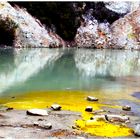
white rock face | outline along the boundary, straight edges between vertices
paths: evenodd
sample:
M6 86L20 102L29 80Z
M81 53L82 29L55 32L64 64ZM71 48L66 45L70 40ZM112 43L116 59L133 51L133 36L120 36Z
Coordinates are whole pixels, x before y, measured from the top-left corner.
M111 10L117 13L124 14L129 12L131 7L131 3L130 2L122 1L115 1L113 2L106 2L106 5L105 5L107 9Z
M130 12L134 12L132 11L137 10L138 7L140 7L140 2L138 1L132 1L134 2L130 1L132 2L126 1L113 1L115 2L111 1L113 2L106 2L105 4L106 8L120 14L125 14Z
M29 47L27 46L34 47L49 47L50 45L52 46L59 47L60 45L63 46L65 45L63 41L59 36L54 33L52 33L48 32L45 28L40 22L39 20L31 16L26 10L27 9L22 9L18 7L12 7L9 3L2 1L4 2L0 2L0 21L5 21L5 25L8 19L11 23L12 23L16 24L17 28L15 30L15 44L13 44L17 47Z
M111 37L110 26L109 28L110 24L108 23L98 23L98 21L92 17L91 19L85 16L84 15L85 22L83 24L85 25L81 25L77 30L77 33L75 37L75 41L78 47L86 47L84 48L88 47L93 48L93 47L98 48L109 48L110 46ZM92 19L94 20L91 20Z
M47 116L48 114L49 113L45 110L41 109L29 109L28 111L27 109L27 114L30 115L34 115Z
M139 25L140 21L140 7L135 11L130 13L125 16L123 17L125 18L121 18L113 23L111 26L112 39L112 43L115 44L115 48L133 49L140 49L140 23Z

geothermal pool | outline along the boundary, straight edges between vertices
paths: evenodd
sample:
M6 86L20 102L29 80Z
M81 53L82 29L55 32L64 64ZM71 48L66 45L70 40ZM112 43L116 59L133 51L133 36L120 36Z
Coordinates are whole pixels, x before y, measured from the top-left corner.
M85 112L85 106L92 106L94 110L99 110L106 107L109 108L121 109L121 105L129 105L132 107L132 111L135 116L140 116L140 104L139 100L140 94L140 51L120 50L99 50L89 49L63 48L59 49L39 48L11 48L7 49L0 49L0 105L9 107L13 107L15 109L43 108L49 108L53 103L57 103L61 105L63 110L68 110L81 112L83 119L88 120L91 116L90 114ZM107 123L100 123L95 125L98 125L97 132L94 127L95 133L92 128L87 127L82 128L93 135L110 137L119 136L128 136L132 134L129 129L120 127ZM97 97L99 100L98 102L94 103L86 101L85 99L88 95ZM79 119L78 126L79 124L81 128L85 122L81 122ZM109 133L102 133L102 131L106 131Z
M136 97L132 96L133 92L139 92L140 76L140 52L136 51L124 50L102 50L86 49L82 49L70 48L72 49L64 48L59 49L39 48L32 48L34 49L26 48L16 48L14 49L10 48L8 49L0 49L0 98L9 98L12 96L22 96L28 93L36 93L37 97L41 98L40 92L49 92L56 93L57 98L59 99L59 95L66 99L65 93L67 94L67 98L70 97L74 99L78 97L78 93L84 96L84 94L95 94L101 98L112 99L116 100L119 99L127 99L135 101L139 100Z

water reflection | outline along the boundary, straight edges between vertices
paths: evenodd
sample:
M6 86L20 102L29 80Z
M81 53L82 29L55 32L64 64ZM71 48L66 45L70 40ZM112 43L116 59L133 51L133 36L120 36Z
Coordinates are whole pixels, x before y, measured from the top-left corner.
M80 49L59 49L39 48L27 49L12 49L12 51L2 53L3 50L0 51L1 57L0 66L0 93L4 93L3 95L6 95L5 92L7 93L18 92L18 93L27 91L50 90L90 90L110 88L116 89L122 88L124 84L128 82L127 78L131 76L135 80L137 75L137 80L140 81L138 77L140 74L140 52L136 51L130 52L132 51L114 50L102 50ZM124 83L122 83L122 79L118 81L118 77L124 78Z
M40 70L44 68L45 65L49 65L50 63L54 63L62 54L59 49L50 49L44 48L46 49L40 48L36 49L13 49L13 53L10 53L8 57L4 55L1 55L1 58L5 58L3 62L2 60L1 62L2 64L0 65L5 64L8 60L12 69L9 69L9 67L7 67L7 70L2 71L0 74L0 92L2 92L12 86L20 83L21 81L22 83L25 81L30 77L33 75L37 74ZM10 61L9 61L9 57L10 57ZM14 66L13 68L12 66L13 64ZM5 59L7 59L7 61L6 61ZM8 51L7 49L6 51Z
M140 75L140 52L136 51L120 50L99 50L77 49L75 52L75 59L76 67L83 76L98 77L117 77L135 75Z

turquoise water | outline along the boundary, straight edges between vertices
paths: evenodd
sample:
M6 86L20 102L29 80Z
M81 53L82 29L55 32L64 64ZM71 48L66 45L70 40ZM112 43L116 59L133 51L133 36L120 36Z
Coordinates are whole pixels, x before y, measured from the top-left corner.
M140 72L140 52L136 51L110 50L103 50L81 49L57 49L39 48L27 49L0 49L0 96L7 96L13 93L22 93L30 91L36 91L59 90L81 90L90 91L104 89L109 89L118 90L128 86L130 87L133 86L137 86L138 83L135 84L135 77L139 78ZM131 80L126 79L125 79L131 76Z

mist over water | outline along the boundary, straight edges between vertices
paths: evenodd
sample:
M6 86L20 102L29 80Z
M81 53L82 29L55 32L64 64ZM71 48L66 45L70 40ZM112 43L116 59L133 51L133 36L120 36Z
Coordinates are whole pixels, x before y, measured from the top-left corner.
M140 76L140 52L136 51L116 50L103 50L81 49L60 49L38 48L27 49L0 49L0 58L1 56L0 63L1 67L0 68L0 92L1 96L7 96L12 93L19 93L31 91L36 91L59 90L83 90L90 91L102 89L120 89L124 87L126 82L124 79L124 84L117 80L118 78L123 77L133 77L135 80L135 76Z

